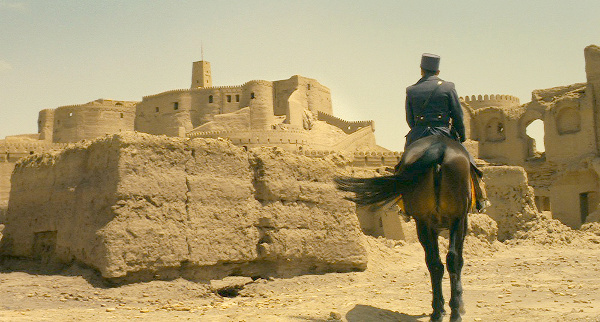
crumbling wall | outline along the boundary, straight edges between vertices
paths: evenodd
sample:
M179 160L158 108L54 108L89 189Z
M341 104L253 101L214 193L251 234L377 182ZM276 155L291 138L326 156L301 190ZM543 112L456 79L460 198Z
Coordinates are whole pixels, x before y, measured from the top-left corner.
M484 180L491 205L488 209L486 214L496 221L498 226L498 239L502 241L511 238L515 232L524 229L526 223L535 219L538 215L534 200L533 188L528 186L527 175L523 168L516 166L490 166L482 168L484 173Z
M130 133L103 138L88 144L78 144L61 153L33 156L19 162L14 173L7 222L0 248L4 254L64 262L77 261L98 269L104 277L120 281L134 281L181 276L199 280L234 275L257 276L285 276L309 273L366 269L366 254L358 222L351 202L344 200L330 181L337 167L330 161L283 153L280 149L264 148L249 153L225 140L172 138Z
M8 206L8 203L11 186L10 183L10 179L12 172L14 168L14 163L10 162L0 162L0 223L2 223L4 219L5 214L4 214Z

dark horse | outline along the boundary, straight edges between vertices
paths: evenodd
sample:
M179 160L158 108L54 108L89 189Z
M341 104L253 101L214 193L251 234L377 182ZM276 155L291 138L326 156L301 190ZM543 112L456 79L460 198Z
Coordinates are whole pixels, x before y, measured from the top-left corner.
M415 219L418 237L425 251L427 267L430 273L433 295L431 321L441 321L445 312L442 290L442 282L444 267L439 254L438 236L441 229L450 229L449 249L446 258L447 269L450 275L451 297L449 304L451 311L451 321L461 321L461 314L465 312L462 296L461 272L463 265L463 247L467 226L467 214L472 206L472 193L469 154L459 142L442 136L433 135L415 141L407 148L402 157L401 167L392 175L370 178L358 178L344 177L335 179L340 190L355 192L355 197L349 199L361 205L382 206L401 197L407 214Z

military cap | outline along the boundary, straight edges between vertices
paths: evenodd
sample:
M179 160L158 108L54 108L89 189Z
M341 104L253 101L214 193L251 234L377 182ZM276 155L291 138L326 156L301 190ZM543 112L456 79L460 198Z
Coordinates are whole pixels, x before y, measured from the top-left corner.
M435 72L439 70L440 58L440 56L434 54L424 53L422 56L421 63L420 67L426 70Z

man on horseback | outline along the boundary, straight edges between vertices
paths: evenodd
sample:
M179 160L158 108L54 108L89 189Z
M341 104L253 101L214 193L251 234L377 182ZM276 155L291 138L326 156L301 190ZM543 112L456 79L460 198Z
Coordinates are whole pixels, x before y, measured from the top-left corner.
M440 56L432 54L424 53L421 60L421 79L415 84L406 88L406 120L411 130L406 137L405 149L416 140L431 135L442 135L461 142L466 141L465 129L463 121L463 113L455 87L453 83L444 81L438 78L439 70ZM471 156L471 171L475 186L476 208L481 213L489 203L486 194L481 172L476 166ZM397 172L401 164L397 164L396 168Z

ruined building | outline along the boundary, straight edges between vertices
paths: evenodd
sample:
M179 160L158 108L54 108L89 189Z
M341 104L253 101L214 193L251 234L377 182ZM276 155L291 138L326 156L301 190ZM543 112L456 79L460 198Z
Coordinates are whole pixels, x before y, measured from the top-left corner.
M333 116L330 90L316 80L296 75L288 79L275 81L256 80L237 86L214 87L209 63L205 61L193 62L191 88L172 90L146 96L139 102L100 99L89 103L42 110L39 116L39 134L9 137L0 141L0 210L6 208L10 186L10 176L16 159L35 152L61 149L68 144L109 134L132 131L175 137L202 138L227 138L235 145L247 148L259 146L272 146L313 157L320 157L335 152L343 152L354 166L394 166L401 155L376 145L373 121L349 122ZM599 175L600 167L600 46L588 46L585 50L587 82L534 91L531 102L522 105L517 98L507 95L481 95L462 98L468 140L466 145L474 155L492 165L517 165L526 169L530 185L534 188L536 205L539 210L551 212L553 217L572 227L577 227L587 220L600 220L600 213L596 213L600 199ZM537 151L534 140L527 135L526 129L535 119L544 122L544 152ZM374 230L383 231L383 224L374 222Z
M504 95L478 96L464 97L463 106L467 120L471 139L477 141L478 157L493 164L516 165L524 167L528 175L529 183L534 189L536 205L540 211L550 211L553 217L572 227L578 227L587 220L598 220L597 210L600 199L599 191L600 156L600 47L591 45L584 49L585 57L587 82L533 91L531 103L520 104L518 99ZM527 127L535 120L541 120L544 125L544 153L537 151L535 141L526 134Z

